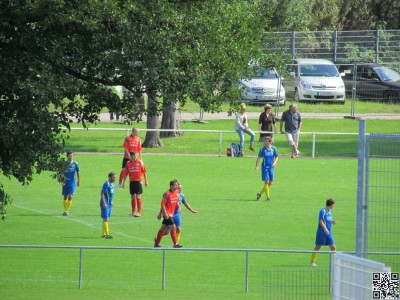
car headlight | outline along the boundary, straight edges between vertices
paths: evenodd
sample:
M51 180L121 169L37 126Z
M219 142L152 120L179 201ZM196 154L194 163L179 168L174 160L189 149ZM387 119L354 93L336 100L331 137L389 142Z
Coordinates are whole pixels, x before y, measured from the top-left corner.
M302 87L307 89L311 89L312 87L309 83L305 81L301 81L300 83Z

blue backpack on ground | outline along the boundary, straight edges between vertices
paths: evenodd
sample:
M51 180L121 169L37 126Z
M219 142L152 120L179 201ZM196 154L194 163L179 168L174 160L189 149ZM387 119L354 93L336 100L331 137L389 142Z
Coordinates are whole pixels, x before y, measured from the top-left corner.
M230 147L232 150L232 156L235 157L239 157L239 144L235 143L232 143L230 146Z

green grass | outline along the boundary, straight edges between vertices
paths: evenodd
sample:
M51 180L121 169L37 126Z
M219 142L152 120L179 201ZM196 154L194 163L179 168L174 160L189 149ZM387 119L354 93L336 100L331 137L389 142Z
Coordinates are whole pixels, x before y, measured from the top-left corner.
M339 135L317 134L315 138L315 156L346 156L357 157L357 137L359 121L351 119L335 119L331 120L317 119L307 119L303 121L302 134L300 140L300 149L303 156L312 156L312 133L326 133L330 132L353 133L353 135ZM118 128L114 131L94 130L72 130L71 139L67 140L66 147L75 151L108 152L123 152L122 144L126 135L130 133L132 126L146 129L146 124L142 122L129 125L117 123L104 122L93 125L89 128ZM219 155L220 136L219 132L185 132L182 137L162 139L165 147L159 148L147 148L142 151L145 153L175 153L198 154L210 154ZM234 119L230 120L215 120L204 124L196 122L181 122L181 129L188 130L203 130L232 131L222 133L222 155L226 154L226 148L233 142L238 142L238 137L234 129ZM399 120L366 120L367 133L400 133ZM290 155L290 149L284 135L278 134L275 137L275 145L278 149L280 155ZM253 119L249 121L250 128L256 131L258 127L257 120ZM146 131L141 131L140 136L143 142L146 135ZM247 150L249 138L245 135L245 146ZM261 147L263 143L257 142L256 148ZM74 124L74 128L81 128L79 124ZM258 141L258 133L255 140Z
M357 169L357 159L297 159L281 158L276 169L276 177L272 189L272 202L255 201L255 195L261 187L260 173L254 172L255 158L234 159L225 157L159 156L146 155L144 159L148 170L149 187L144 189L143 200L144 204L143 215L141 219L128 217L130 211L129 192L125 189L116 189L115 204L110 222L110 230L114 240L100 239L101 223L99 212L99 193L108 171L120 171L121 155L99 155L77 154L75 158L81 165L81 185L76 193L70 217L62 217L62 201L60 185L50 179L49 173L38 175L28 187L22 187L13 180L2 180L5 188L14 195L14 205L9 208L7 220L0 225L1 244L65 245L100 246L140 246L151 247L160 223L156 218L163 192L168 189L169 179L178 178L182 183L184 192L192 207L200 211L197 216L183 210L182 244L187 248L236 248L309 250L313 249L318 213L328 197L334 197L337 201L333 214L338 223L333 230L338 250L351 251L355 250L355 224ZM6 271L0 282L2 299L105 299L110 297L116 299L158 299L162 297L181 299L261 299L265 292L262 287L266 270L273 269L308 270L309 254L249 253L249 293L245 294L245 253L179 251L167 252L166 290L161 290L162 254L158 251L100 250L83 250L83 289L78 289L79 251L66 249L16 249L0 248L0 268ZM328 268L328 255L319 254L318 261L320 268ZM163 247L171 247L171 237L165 237L162 242Z

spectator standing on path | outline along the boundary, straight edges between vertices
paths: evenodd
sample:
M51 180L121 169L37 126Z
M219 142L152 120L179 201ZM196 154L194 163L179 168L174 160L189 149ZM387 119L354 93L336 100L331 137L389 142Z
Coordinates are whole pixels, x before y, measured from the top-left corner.
M336 251L336 247L334 241L331 228L332 224L336 225L336 221L332 219L332 210L335 204L335 200L330 198L326 202L326 207L321 209L319 213L319 219L317 231L314 251L319 251L322 246L328 245L332 251ZM316 258L317 252L313 252L311 259L311 266L316 267Z
M125 138L123 145L124 151L124 155L122 163L122 169L120 174L120 178L122 177L122 173L126 165L126 164L130 159L130 154L131 152L135 152L139 160L142 160L142 152L141 140L138 135L139 135L139 129L137 128L132 128L132 133Z
M113 208L114 187L114 183L116 179L116 173L112 172L111 171L108 175L108 181L105 182L102 187L100 195L101 199L100 198L100 203L101 217L103 221L102 224L102 238L110 239L114 238L109 234L109 225L108 221L111 216L112 206Z
M66 154L67 155L66 170L63 175L62 188L63 202L64 206L64 210L63 215L68 217L69 211L72 205L72 199L75 193L77 186L80 187L80 171L79 164L73 160L74 156L74 152L68 150ZM77 179L75 181L75 173Z
M261 159L263 159L262 164L262 181L264 181L264 185L259 193L257 193L257 199L258 201L261 197L264 192L267 198L267 201L271 201L270 194L270 187L274 179L274 172L276 165L278 161L278 154L275 146L272 146L272 137L266 137L264 141L264 146L260 150L256 162L255 171L258 171L258 166Z
M240 112L236 113L236 116L235 129L238 134L240 139L239 148L239 156L244 156L243 150L244 144L244 133L248 134L250 137L250 145L249 149L254 152L254 147L253 147L255 136L254 132L249 128L248 122L248 118L245 112L246 112L246 105L245 103L241 103L240 108Z
M119 180L119 184L123 189L126 179L126 177L129 176L130 182L131 207L131 216L136 217L140 217L142 212L142 196L143 191L142 186L142 177L144 177L144 182L146 187L148 186L148 182L146 173L146 169L142 161L137 159L136 154L133 150L130 154L130 159L127 163L121 174L122 175ZM138 214L135 213L136 209L136 205L138 209Z
M289 110L283 112L280 122L280 131L282 134L285 133L287 140L292 149L292 153L291 158L298 158L300 153L298 149L299 140L299 136L302 125L302 121L300 113L297 110L296 104L290 104ZM283 123L285 126L285 132L283 131Z
M274 132L276 133L277 132L275 115L271 112L272 107L269 103L264 106L264 112L261 113L259 117L259 132L264 131ZM265 137L270 136L272 139L271 141L273 141L273 135L272 133L260 133L260 137L259 141L260 141L264 142L265 138Z
M158 232L157 236L154 240L154 247L161 247L160 243L166 230L170 229L170 233L173 243L173 248L182 248L182 246L178 244L176 234L176 227L174 221L174 213L175 209L179 204L178 180L175 179L170 181L170 188L163 195L161 203L161 214L163 217L163 221L161 227Z

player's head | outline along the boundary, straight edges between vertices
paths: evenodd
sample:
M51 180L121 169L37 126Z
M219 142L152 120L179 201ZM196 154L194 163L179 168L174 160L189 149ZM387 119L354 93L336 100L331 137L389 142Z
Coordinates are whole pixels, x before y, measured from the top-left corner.
M115 172L111 172L108 174L108 178L110 182L114 182L116 179L116 173Z
M139 132L139 129L134 127L133 129L132 127L132 135L134 136L138 136Z
M171 191L175 191L178 187L179 182L178 181L177 179L174 179L170 181L170 189Z
M267 112L269 110L270 111L272 107L270 104L266 104L264 107L264 111Z
M266 136L268 137L265 137L264 142L265 145L269 146L272 142L272 138L270 136Z
M136 154L133 150L131 153L130 151L130 158L131 160L135 160L136 158Z
M335 203L335 200L331 198L329 198L326 202L326 207L333 207Z
M290 104L289 106L289 110L292 111L296 111L297 109L297 105L293 103L294 104Z
M74 152L72 151L68 151L67 150L66 155L69 160L73 160L72 159L74 155Z
M245 103L241 103L240 106L240 108L241 112L245 112L246 110L246 104Z

